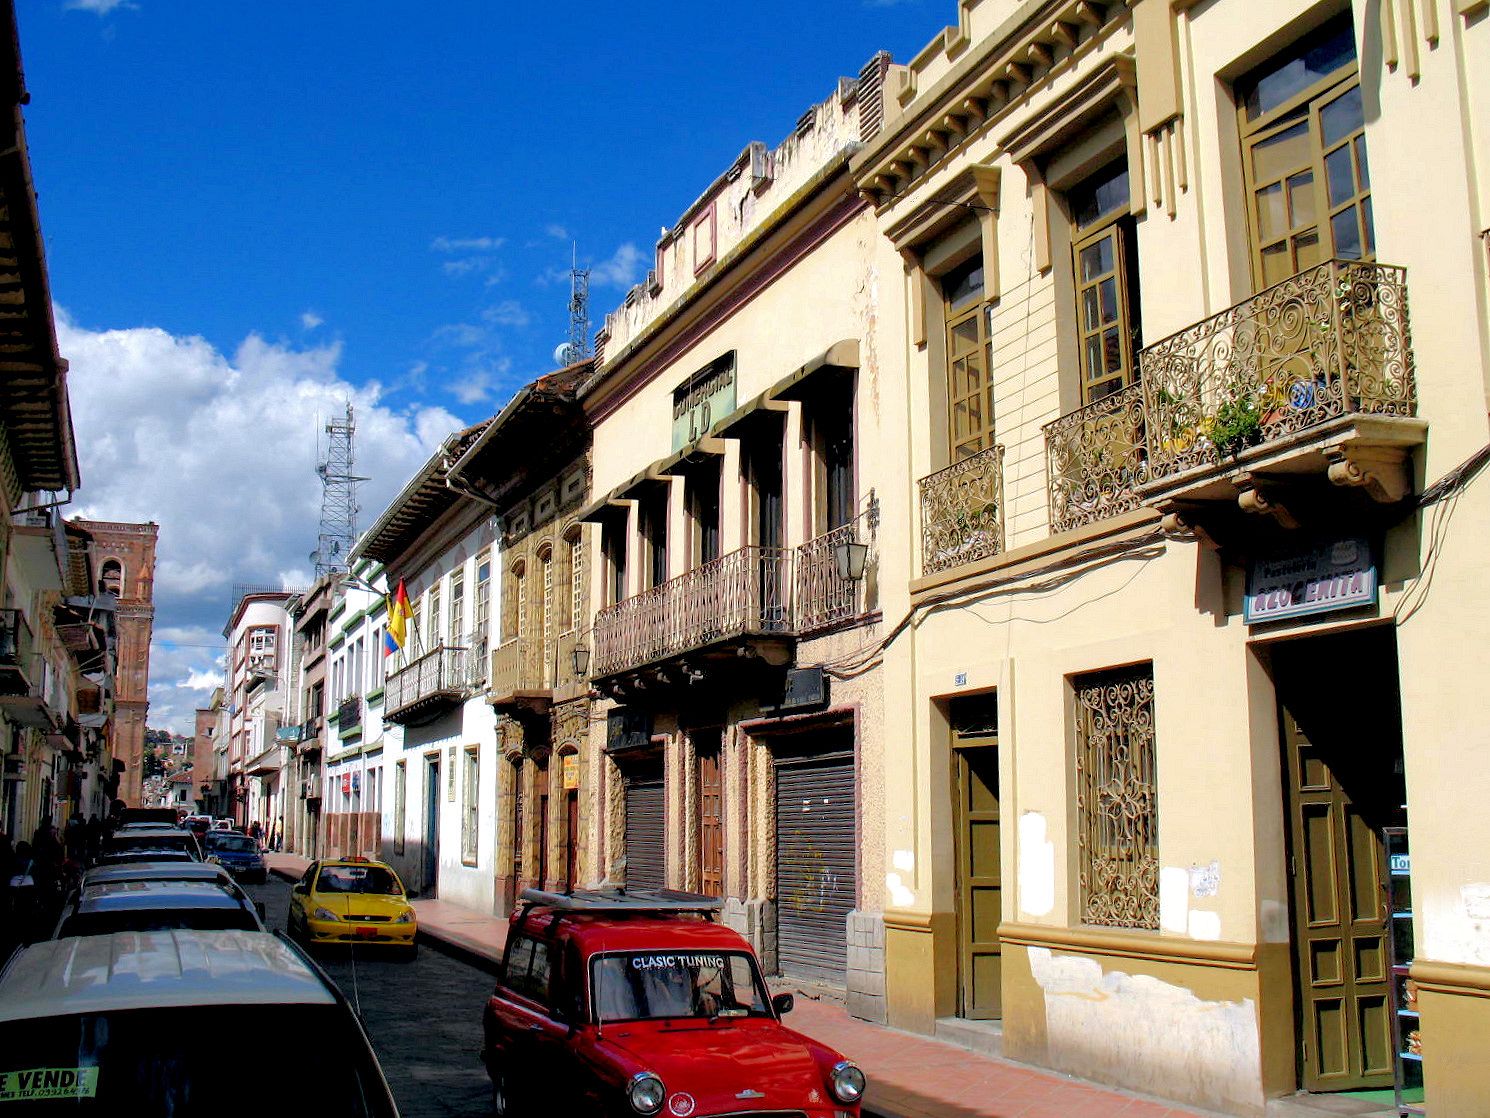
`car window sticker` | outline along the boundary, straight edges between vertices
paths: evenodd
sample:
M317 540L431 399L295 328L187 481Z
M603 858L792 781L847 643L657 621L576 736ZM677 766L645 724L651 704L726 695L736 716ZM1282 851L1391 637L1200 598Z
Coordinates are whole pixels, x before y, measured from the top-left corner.
M0 1103L49 1099L68 1099L95 1098L97 1093L98 1067L77 1068L38 1068L0 1072Z

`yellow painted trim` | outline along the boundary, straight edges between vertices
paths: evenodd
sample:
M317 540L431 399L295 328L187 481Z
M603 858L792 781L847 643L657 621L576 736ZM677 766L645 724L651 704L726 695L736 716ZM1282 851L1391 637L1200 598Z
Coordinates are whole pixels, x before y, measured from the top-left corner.
M1420 989L1434 993L1485 998L1490 998L1490 967L1423 960L1417 960L1411 965L1410 975Z
M886 929L924 934L930 934L933 929L933 923L937 914L925 913L885 911L882 916Z
M1139 529L1150 529L1162 519L1155 509L1141 508L1126 512L1112 518L1066 532L1053 534L1041 540L988 558L914 580L911 584L912 605L919 605L918 598L936 590L973 588L992 574L1011 577L1040 570L1043 565L1038 562L1057 552L1077 547L1095 540L1127 534L1140 535Z
M1258 965L1258 948L1255 944L1215 941L1199 941L1166 937L1151 933L1091 927L1071 928L1042 926L1005 922L999 928L1000 941L1028 947L1043 947L1055 950L1131 958L1157 962L1204 966L1238 970L1256 970Z

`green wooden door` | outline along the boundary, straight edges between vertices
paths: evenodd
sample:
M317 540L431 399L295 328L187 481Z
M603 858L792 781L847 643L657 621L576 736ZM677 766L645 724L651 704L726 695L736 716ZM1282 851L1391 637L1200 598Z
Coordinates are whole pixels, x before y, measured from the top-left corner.
M986 745L954 750L958 876L958 919L960 962L960 1016L972 1019L995 1019L1001 1017L1001 950L998 931L1001 918L1000 819L997 746Z
M1308 1091L1338 1091L1392 1085L1391 1028L1387 965L1386 859L1380 835L1356 807L1318 749L1306 737L1287 709L1281 711L1288 772L1295 969L1299 1001L1301 1087Z

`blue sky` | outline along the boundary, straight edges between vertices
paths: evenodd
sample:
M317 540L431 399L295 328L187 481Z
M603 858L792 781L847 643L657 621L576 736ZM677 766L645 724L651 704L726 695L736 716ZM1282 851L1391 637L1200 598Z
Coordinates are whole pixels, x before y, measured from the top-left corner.
M591 268L595 324L645 272L657 238L751 140L779 143L801 114L882 48L903 62L957 16L954 0L763 0L736 6L305 0L17 0L30 103L25 112L63 352L68 359L83 478L75 512L161 524L150 723L184 731L220 676L221 633L235 583L305 585L321 496L314 471L318 429L350 399L358 409L363 528L451 430L494 413L520 384L546 370L566 333L570 239Z

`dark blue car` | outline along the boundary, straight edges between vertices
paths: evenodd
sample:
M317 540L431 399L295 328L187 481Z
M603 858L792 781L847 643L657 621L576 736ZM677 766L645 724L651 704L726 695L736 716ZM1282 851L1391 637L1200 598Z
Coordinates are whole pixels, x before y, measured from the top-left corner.
M218 862L236 878L247 881L265 882L267 878L266 867L259 845L252 837L238 832L220 831L209 831L202 838L204 860Z

